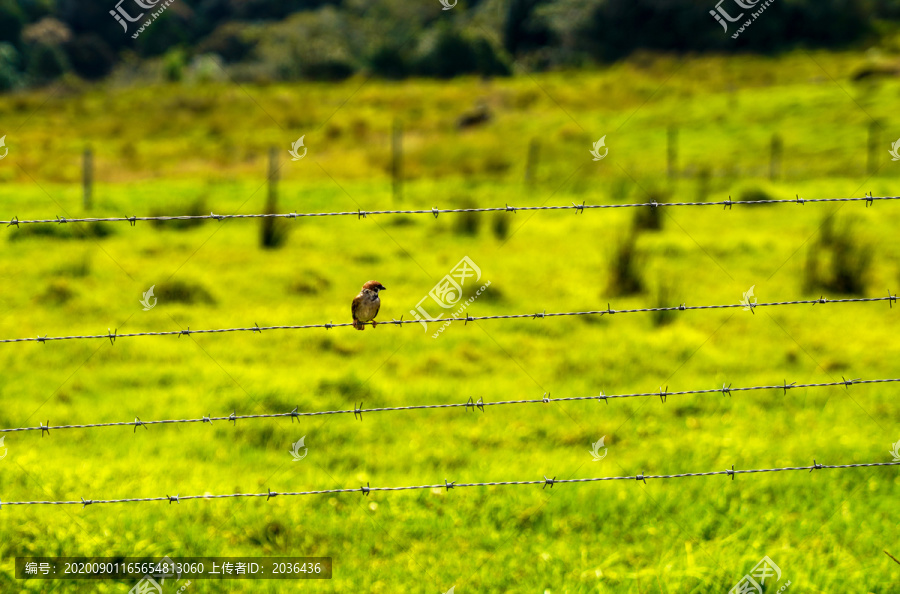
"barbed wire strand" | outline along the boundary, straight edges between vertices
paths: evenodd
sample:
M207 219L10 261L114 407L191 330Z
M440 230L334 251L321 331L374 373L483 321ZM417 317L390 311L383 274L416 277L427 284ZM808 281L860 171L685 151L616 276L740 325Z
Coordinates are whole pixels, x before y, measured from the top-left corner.
M677 391L660 390L656 392L647 392L626 394L590 396L551 398L546 393L542 399L511 400L492 402L484 402L482 397L476 402L471 397L467 403L455 403L369 408L361 408L362 403L353 409L345 410L311 411L299 412L297 406L291 412L248 415L236 415L234 411L230 416L207 416L191 419L176 419L143 421L137 418L133 421L51 426L48 419L46 426L42 423L36 427L28 427L0 429L0 434L5 433L32 431L41 431L43 435L51 430L78 429L125 426L134 426L134 433L138 427L165 424L202 423L212 423L216 421L231 421L236 424L237 420L289 417L293 418L344 414L352 413L361 420L363 413L456 408L477 408L484 412L484 407L504 405L533 404L590 400L607 403L613 399L644 397L660 397L663 404L668 396L717 393L730 396L732 392L755 391L773 389L781 389L786 393L790 389L831 387L900 382L900 378L893 379L853 379L836 382L799 384L795 382L770 385L743 387L734 387L724 385L720 388Z
M371 215L428 214L436 217L441 214L507 211L505 212L532 211L572 210L582 214L584 210L650 207L719 206L731 209L732 205L781 204L796 204L838 202L856 202L865 201L867 207L876 201L889 200L899 200L900 196L871 196L843 198L825 198L803 199L798 196L794 200L787 199L752 201L729 200L706 202L660 202L592 205L582 204L518 207L507 205L500 207L447 209L384 210L358 211L272 213L236 214L223 215L212 212L208 215L175 215L153 216L67 218L58 216L54 219L22 219L0 220L0 224L10 226L53 223L58 224L89 222L129 222L134 226L137 221L167 221L212 219L220 221L230 219L275 218L291 218L345 216L356 216L361 219Z
M80 505L84 507L95 504L130 503L139 503L165 501L178 503L183 500L204 499L217 499L251 497L264 497L268 500L278 496L301 496L359 492L367 496L372 492L384 492L432 489L450 489L469 487L541 485L545 488L560 484L574 484L607 481L630 480L640 481L646 484L646 480L685 478L722 475L730 476L733 480L736 475L805 470L840 469L889 466L900 465L900 461L892 462L833 465L818 464L814 459L814 465L808 466L737 470L733 468L720 471L715 471L661 475L644 475L582 478L574 479L557 479L544 476L543 480L488 482L458 483L445 480L443 484L417 485L393 487L372 487L367 483L366 487L292 492L279 492L268 490L264 493L237 493L213 495L197 495L115 499L87 500L83 498L79 501L0 501L0 507L14 505Z
M363 325L396 325L426 323L468 322L472 321L527 318L538 319L569 316L619 314L671 311L705 310L743 308L752 311L759 307L812 304L858 303L888 301L890 308L898 297L888 292L888 297L830 299L823 297L817 299L775 302L688 306L684 304L679 306L614 310L608 305L607 310L547 313L546 312L502 315L472 316L468 314L464 317L404 319L378 322L367 322ZM33 338L1 339L0 343L41 342L82 339L108 339L113 343L119 338L150 336L161 336L240 332L261 332L265 330L294 330L320 328L328 329L355 326L351 321L344 323L327 323L300 325L261 326L212 329L168 331L152 332L118 333L109 329L106 334L61 336L53 337L39 335Z

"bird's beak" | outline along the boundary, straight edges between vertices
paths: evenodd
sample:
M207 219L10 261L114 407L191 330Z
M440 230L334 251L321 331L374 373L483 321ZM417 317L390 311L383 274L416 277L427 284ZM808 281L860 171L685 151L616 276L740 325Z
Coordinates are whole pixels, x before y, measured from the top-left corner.
M385 289L387 288L382 285L379 290L387 290Z

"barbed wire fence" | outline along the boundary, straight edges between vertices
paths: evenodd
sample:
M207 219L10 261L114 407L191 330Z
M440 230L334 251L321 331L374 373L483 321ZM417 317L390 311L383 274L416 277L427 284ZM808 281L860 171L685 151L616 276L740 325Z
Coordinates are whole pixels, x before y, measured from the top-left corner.
M668 386L655 392L627 393L591 396L552 398L548 392L541 399L528 399L485 402L481 396L476 402L471 396L466 403L453 403L370 408L362 408L362 403L350 410L299 411L299 406L288 412L250 415L238 415L234 412L227 416L205 416L198 418L142 421L138 418L132 421L51 426L48 420L38 426L0 429L0 433L8 433L32 431L41 431L41 436L49 435L50 430L85 429L107 427L133 426L135 433L137 428L155 425L197 423L212 423L216 421L232 421L235 425L237 420L247 420L288 417L292 419L327 415L352 414L361 421L364 413L461 408L484 411L485 407L509 405L536 404L593 400L608 404L609 400L644 397L659 397L664 404L669 396L709 394L720 393L724 396L731 396L733 392L761 391L774 389L783 390L785 395L792 389L834 387L841 386L848 387L856 385L893 383L900 382L900 378L863 380L859 379L845 379L839 382L809 383L805 384L787 383L744 387L735 387L723 384L722 388L668 391Z
M862 380L842 378L841 382L799 384L795 382L734 388L725 384L720 388L668 392L668 386L655 392L555 398L546 392L542 398L485 402L481 396L476 402L471 396L466 403L427 404L363 409L361 403L350 410L298 411L299 406L288 412L253 415L204 416L199 418L142 421L136 417L134 421L51 426L49 421L38 426L0 429L0 434L40 430L42 438L53 430L130 426L147 430L150 425L198 423L244 420L285 417L294 418L351 413L361 420L364 413L460 408L484 411L488 406L534 404L588 400L608 403L613 399L659 396L663 404L669 396L719 393L728 397L734 392L781 389L786 396L788 389L833 387L900 382L900 378ZM391 487L366 487L287 492L239 493L111 499L91 499L47 501L0 501L0 510L5 505L81 505L160 502L179 503L183 500L253 497L302 496L361 492L365 497L374 492L463 488L538 485L545 489L556 485L628 480L646 481L725 475L734 480L735 476L805 470L870 468L900 465L900 461L826 465L814 461L813 465L788 467L712 471L672 474L620 476L560 479L543 476L543 480L459 483L445 479L443 484L412 485ZM500 207L449 209L389 210L256 214L151 216L32 219L0 221L7 226L104 222L129 222L133 227L139 221L215 220L265 218L288 218L352 216L362 219L372 215L398 215L431 214L436 218L441 214L463 213L574 210L576 215L594 209L720 206L724 209L761 204L796 204L838 202L865 202L866 208L878 200L900 200L898 196L874 196L870 193L864 197L803 199L797 196L795 200L736 201L695 202L660 202L592 205L582 204L518 207L507 205ZM888 290L887 297L827 299L823 296L817 299L772 302L687 306L684 302L679 306L613 310L609 303L606 310L476 316L421 319L368 322L372 326L422 323L471 322L486 320L538 319L571 316L742 308L754 313L755 308L806 304L867 303L887 301L891 309L897 297ZM108 339L114 345L116 338L237 332L251 332L348 327L354 324L329 322L320 324L265 326L210 329L123 333L108 329L106 334L4 339L0 342L9 343L85 339Z
M891 309L898 296L888 291L888 295L884 297L829 299L823 296L817 299L756 303L722 304L690 306L684 304L668 307L640 308L614 310L610 306L605 310L580 311L576 312L546 312L498 315L472 316L467 313L465 317L403 319L379 322L375 321L363 323L372 326L387 325L400 326L405 324L461 322L465 323L485 320L538 319L573 316L624 314L675 311L685 311L742 308L753 312L756 308L808 304L814 305L825 304L866 303L888 301ZM115 330L108 330L106 334L59 336L41 336L25 338L0 339L0 343L47 342L54 341L84 339L108 339L113 343L119 338L154 336L163 336L239 332L259 332L271 330L295 330L319 328L329 329L354 326L353 322L339 323L325 323L297 325L259 326L193 330L189 329L170 331L124 333L120 334Z
M16 216L9 220L0 220L0 225L19 227L21 225L108 222L128 222L133 226L139 221L224 220L234 219L327 217L344 216L357 216L358 220L371 215L398 215L431 214L436 218L441 214L490 212L504 211L514 213L518 211L543 211L572 210L579 214L587 210L633 208L683 207L692 206L701 207L722 206L729 209L736 205L741 206L784 204L796 204L840 202L865 202L867 207L878 201L900 200L900 196L874 196L870 194L862 197L818 198L805 199L798 196L793 200L787 199L744 201L730 199L723 201L697 202L655 202L619 204L582 204L538 206L513 206L507 205L495 207L446 209L375 210L367 211L360 209L356 211L228 214L192 215L66 218L58 216L54 219L20 219Z
M833 465L818 464L815 460L812 466L767 468L761 469L730 469L715 471L661 475L646 475L642 473L630 476L596 477L568 479L549 478L543 475L543 480L535 480L461 483L445 480L443 484L433 484L390 487L371 487L368 483L364 487L291 492L280 492L268 490L264 493L234 493L214 495L161 496L157 497L113 499L91 499L51 501L18 501L0 502L0 510L3 506L22 505L82 505L82 508L96 504L131 503L143 503L167 501L171 504L189 500L203 499L252 498L265 497L267 501L278 496L307 496L359 492L366 496L373 492L390 492L416 490L444 489L448 492L454 488L541 485L545 488L560 484L580 484L609 481L639 481L645 484L647 480L658 480L725 475L734 480L735 476L763 473L808 470L843 469L897 466L900 462L880 462Z

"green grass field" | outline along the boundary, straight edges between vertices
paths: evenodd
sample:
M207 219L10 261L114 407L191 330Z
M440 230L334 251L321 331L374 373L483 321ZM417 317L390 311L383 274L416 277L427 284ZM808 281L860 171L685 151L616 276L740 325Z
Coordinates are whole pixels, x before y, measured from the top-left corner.
M335 85L66 89L2 98L0 118L10 155L0 163L1 219L81 216L80 151L89 143L95 152L97 183L91 217L172 214L194 207L219 214L261 212L265 199L265 150L281 147L280 212L591 203L724 199L758 187L774 198L896 195L900 168L886 153L900 129L895 108L900 82L856 86L847 79L861 56L797 53L778 59L641 57L600 72L523 76L509 80L388 83L358 79ZM331 556L335 575L329 582L193 580L185 592L447 592L725 592L766 555L779 565L793 592L896 592L900 586L900 567L881 551L899 556L896 467L655 480L428 490L100 505L0 506L0 591L127 592L136 582L19 581L13 577L15 556ZM312 218L286 221L287 239L281 249L261 250L259 221L233 220L183 227L145 223L31 225L2 229L0 338L348 322L350 300L373 277L386 286L380 320L404 317L464 255L472 259L492 285L466 311L479 315L735 303L752 284L760 302L841 295L804 286L804 267L825 218L853 222L853 244L873 247L865 297L900 289L900 203L875 202L664 209L662 230L637 234L638 266L646 291L625 298L611 293L609 270L617 245L631 231L634 209L505 213ZM437 338L416 325L194 335L0 344L0 428L71 424L325 410L508 400L692 389L898 377L897 308L878 303L678 312L662 325L649 313L454 323ZM472 413L460 408L353 414L224 422L5 434L6 457L0 461L0 501L69 500L306 490L609 476L890 461L900 415L891 384L668 397L498 406ZM391 199L390 128L395 116L404 120L405 183L400 204ZM494 113L489 124L458 133L453 121L482 97ZM873 118L882 123L878 174L867 176L866 129ZM678 180L666 180L666 128L679 127ZM784 138L783 176L770 182L768 146L773 132ZM540 160L533 184L522 182L530 139L540 140ZM589 144L606 133L609 157L592 162ZM303 133L309 154L291 163L285 151ZM305 435L308 457L292 463L291 444ZM594 463L588 450L604 435L609 455ZM160 301L148 312L138 302L152 284ZM706 191L693 174L710 170Z

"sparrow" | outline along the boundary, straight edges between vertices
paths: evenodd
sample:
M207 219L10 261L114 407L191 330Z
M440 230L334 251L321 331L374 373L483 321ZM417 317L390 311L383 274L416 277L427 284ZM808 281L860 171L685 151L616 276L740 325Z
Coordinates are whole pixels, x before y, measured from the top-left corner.
M364 284L359 294L353 299L351 311L353 319L353 327L360 331L364 330L365 323L372 321L373 328L377 324L374 319L377 315L381 304L378 294L379 290L387 290L382 284L374 280L370 280Z

